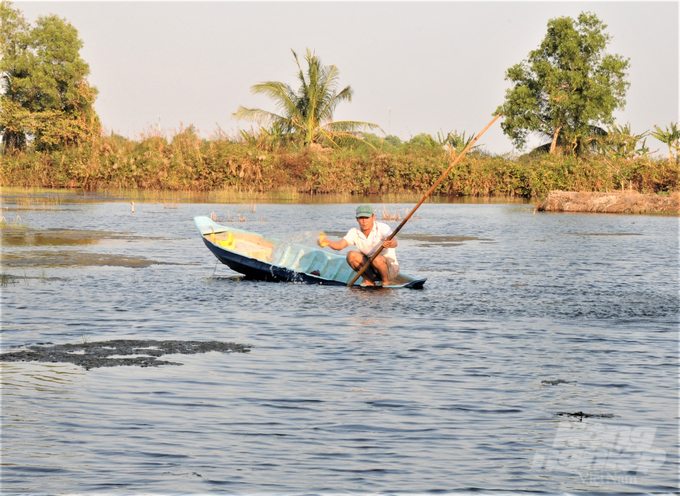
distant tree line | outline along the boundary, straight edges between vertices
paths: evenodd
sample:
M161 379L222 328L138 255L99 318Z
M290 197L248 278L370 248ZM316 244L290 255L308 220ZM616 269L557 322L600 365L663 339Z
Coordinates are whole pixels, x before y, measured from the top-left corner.
M29 25L19 10L14 9L8 0L0 0L0 46L3 54L0 61L1 83L0 112L0 131L4 151L24 150L30 141L36 151L51 150L78 143L101 134L99 119L93 106L98 91L88 83L89 67L79 54L83 44L78 35L78 31L69 22L54 15L40 16L33 27Z
M626 79L630 60L605 52L611 38L605 31L606 27L594 14L582 13L575 19L563 17L549 20L545 37L538 48L530 52L527 59L507 69L506 80L513 82L497 112L503 112L502 128L518 150L524 148L530 135L542 136L547 142L529 154L568 154L575 157L599 156L611 160L644 158L651 152L645 141L650 135L669 146L669 163L680 160L680 132L675 122L663 130L656 125L653 132L633 133L630 124L616 125L612 113L623 107L629 84ZM83 44L75 27L55 15L40 16L32 26L8 0L0 0L0 47L2 51L0 89L0 133L3 152L7 154L31 150L43 154L101 140L101 125L94 107L97 89L88 83L89 67L79 54ZM371 150L381 153L413 153L442 150L451 157L461 152L475 136L455 131L416 135L406 140L387 135L374 123L350 120L336 121L334 115L337 105L352 100L353 91L350 85L339 90L339 69L334 65L324 66L319 57L308 49L302 59L293 51L299 85L296 89L283 82L267 81L251 86L252 93L266 95L273 100L276 111L240 106L232 117L254 122L258 127L240 131L234 140L258 149L286 149L292 152L310 148L356 151ZM111 140L99 145L99 154L110 148ZM485 154L475 146L477 154Z

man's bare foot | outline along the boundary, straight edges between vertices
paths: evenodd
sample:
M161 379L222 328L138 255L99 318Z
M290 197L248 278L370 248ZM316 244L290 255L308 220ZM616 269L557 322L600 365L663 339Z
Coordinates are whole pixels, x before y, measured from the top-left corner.
M359 285L362 286L375 286L375 285L372 281L366 280L365 280Z
M382 286L389 286L389 281L384 281L386 280L382 281Z

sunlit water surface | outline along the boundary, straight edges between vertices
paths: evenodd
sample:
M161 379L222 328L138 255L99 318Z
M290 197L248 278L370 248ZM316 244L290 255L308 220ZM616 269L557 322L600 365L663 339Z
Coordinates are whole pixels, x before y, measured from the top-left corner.
M3 242L3 273L15 276L2 289L2 348L39 342L66 343L120 339L222 340L254 345L251 353L170 356L184 366L99 368L87 371L71 364L10 363L2 365L2 493L169 493L490 492L667 492L677 490L678 389L678 219L673 217L535 214L530 204L425 204L402 232L397 251L403 272L428 279L424 290L349 290L345 288L245 281L217 261L202 244L192 220L195 215L241 213L248 221L236 226L268 235L312 242L320 231L340 234L354 225L352 204L230 206L188 203L173 206L138 202L133 216L129 203L61 201L48 208L14 210L16 199L4 198L3 214L41 232L58 229L127 233L95 237L89 242ZM106 265L119 257L163 263ZM564 412L594 414L591 418L560 416Z

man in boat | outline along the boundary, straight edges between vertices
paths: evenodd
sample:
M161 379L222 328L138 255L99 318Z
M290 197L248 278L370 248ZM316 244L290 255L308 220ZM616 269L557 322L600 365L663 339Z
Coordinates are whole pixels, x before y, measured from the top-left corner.
M360 251L350 251L347 255L347 262L357 272L362 268L379 247L383 245L383 250L373 261L371 265L363 274L364 280L363 285L374 286L379 279L384 287L389 285L389 280L395 278L399 272L399 266L397 262L395 250L398 244L396 239L386 240L393 230L385 223L376 222L374 209L369 205L360 205L356 210L356 218L360 228L351 228L341 241L330 241L322 235L318 242L321 247L328 246L333 249L339 251L350 245L355 245Z

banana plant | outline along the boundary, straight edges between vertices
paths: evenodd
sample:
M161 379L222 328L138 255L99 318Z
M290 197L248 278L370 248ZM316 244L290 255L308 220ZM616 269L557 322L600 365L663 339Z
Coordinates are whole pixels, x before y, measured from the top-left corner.
M437 140L441 146L445 147L453 155L460 153L475 139L475 135L473 134L466 138L465 130L462 134L458 134L457 129L452 132L448 132L445 136L443 131L437 132ZM470 151L478 148L483 145L476 145L470 148Z
M595 143L596 148L602 153L615 158L631 159L641 156L645 156L649 153L649 149L646 144L646 140L649 133L648 131L638 134L633 134L630 123L625 125L618 125L614 124L609 126L605 134L596 138Z
M675 160L677 164L680 159L680 130L678 127L677 123L671 122L670 127L666 127L665 131L661 130L658 126L654 125L655 131L650 135L668 146L669 150L669 164L672 164L673 160L673 152L675 149Z

